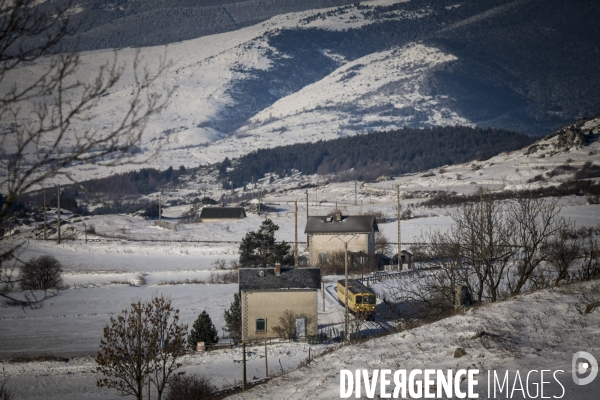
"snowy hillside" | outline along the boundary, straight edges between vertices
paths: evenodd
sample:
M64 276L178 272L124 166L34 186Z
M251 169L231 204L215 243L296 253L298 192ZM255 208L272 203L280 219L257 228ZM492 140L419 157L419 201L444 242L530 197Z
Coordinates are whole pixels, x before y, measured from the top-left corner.
M161 46L139 49L142 60L153 69L161 55L172 61L172 67L159 78L155 89L177 88L167 109L149 123L143 141L130 160L139 161L158 150L157 157L146 164L160 168L203 165L242 155L259 148L352 135L405 126L417 127L460 124L509 128L526 132L545 133L577 116L597 112L600 103L592 89L596 75L587 73L599 62L588 48L595 42L595 31L591 29L579 36L570 29L572 20L584 28L598 11L596 3L564 9L553 2L543 3L470 0L461 5L435 0L376 0L353 5L278 15L264 22L237 30ZM100 98L90 121L81 121L77 128L89 127L101 131L115 125L125 110L134 80L129 69L111 92ZM82 65L74 79L89 81L100 66L113 58L113 51L99 50L82 53ZM11 73L0 89L7 90L13 83L18 85L43 72L47 61L29 64ZM73 167L77 180L102 176L131 168L100 169L82 165ZM118 61L130 66L137 50L128 48L118 51ZM576 68L588 64L588 69L572 74L583 79L574 81L562 77L563 68ZM550 24L556 28L552 40L538 35ZM527 43L511 40L512 34L530 37ZM527 16L533 13L539 16L533 28ZM507 20L515 24L510 32L503 30ZM546 93L547 87L554 87L555 93ZM577 40L581 45L572 47L572 40ZM577 65L564 65L578 59Z
M545 395L561 398L566 392L567 398L590 399L596 398L600 385L598 378L587 387L575 385L571 377L571 360L574 353L583 349L598 358L600 354L598 341L600 313L583 314L586 305L598 299L600 295L597 283L580 285L515 297L505 302L488 305L415 329L368 341L362 344L345 347L316 359L307 366L251 390L231 397L235 399L253 399L257 398L280 399L331 399L340 397L340 370L367 370L371 378L373 370L407 370L407 374L412 370L436 369L457 371L462 369L479 371L477 390L480 398L488 398L486 372L494 369L504 376L504 371L511 371L509 382L512 390L516 372L532 378L542 369L554 371L561 370L556 376L562 387L553 381L545 386ZM460 347L466 351L466 356L454 358L454 351ZM391 393L395 385L392 381L387 391ZM474 336L479 332L486 332L479 339ZM531 370L537 370L530 376L526 374ZM466 393L466 381L461 388ZM375 393L380 393L378 384ZM533 380L539 382L539 375Z
M241 140L254 143L258 148L268 148L271 141L282 140L286 143L292 143L299 138L310 141L322 140L380 129L391 129L414 125L417 119L422 126L469 125L469 121L453 112L443 104L448 101L447 96L428 96L422 92L423 81L427 74L438 65L456 60L454 56L443 53L437 49L417 44L398 49L372 54L347 63L321 80L280 100L250 119L250 125L239 129L239 135L249 134ZM369 111L378 109L378 115ZM272 116L277 116L274 122Z

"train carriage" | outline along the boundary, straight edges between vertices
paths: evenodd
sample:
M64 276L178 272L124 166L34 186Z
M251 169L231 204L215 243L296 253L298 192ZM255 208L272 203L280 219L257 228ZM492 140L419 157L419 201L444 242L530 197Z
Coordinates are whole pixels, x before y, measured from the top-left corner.
M337 293L339 301L344 305L346 301L346 293L348 293L348 307L351 312L355 314L362 314L369 320L373 320L375 316L376 304L376 296L374 292L360 281L356 280L348 280L348 291L346 291L344 279L338 281L337 288Z

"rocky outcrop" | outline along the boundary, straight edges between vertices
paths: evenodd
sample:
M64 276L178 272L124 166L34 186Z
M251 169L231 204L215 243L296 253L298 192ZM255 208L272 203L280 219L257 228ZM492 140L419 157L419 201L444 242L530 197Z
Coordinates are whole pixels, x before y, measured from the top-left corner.
M600 117L596 117L592 118L587 118L581 119L570 125L561 127L558 131L552 134L547 138L551 138L557 136L557 140L554 144L555 148L561 150L567 150L573 147L580 147L588 145L593 140L595 136L600 134Z

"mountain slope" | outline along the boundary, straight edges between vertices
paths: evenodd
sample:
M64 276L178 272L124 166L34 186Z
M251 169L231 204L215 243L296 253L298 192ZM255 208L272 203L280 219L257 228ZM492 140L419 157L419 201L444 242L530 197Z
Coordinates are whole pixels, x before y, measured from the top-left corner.
M73 25L78 27L77 34L64 40L58 51L68 51L76 44L79 49L84 51L108 48L139 47L162 45L196 38L217 33L231 31L263 21L280 14L305 10L349 4L353 0L304 0L300 2L292 0L112 0L101 2L94 0L74 0L71 6L70 18ZM55 0L42 5L50 9L66 7L70 0Z
M156 150L161 151L150 165L161 168L207 164L242 155L257 149L348 136L375 130L457 124L510 129L529 134L545 133L582 115L592 115L600 110L599 74L600 64L600 3L587 0L566 3L558 0L466 0L457 4L440 0L378 1L279 15L259 24L232 31L172 44L166 48L160 46L141 48L141 55L149 64L165 53L174 66L160 78L159 86L177 86L178 90L164 113L150 121L140 153L131 157L136 161ZM99 107L89 124L99 129L115 124L130 93L131 77L126 75L118 86L99 101ZM112 51L94 51L82 54L82 67L77 78L88 81L96 68L112 56ZM43 72L44 61L16 70L7 82L24 81ZM77 166L81 178L118 171L99 171L87 166ZM173 28L174 17L154 27L157 34ZM124 49L119 54L120 60L130 64L136 50ZM181 29L189 25L187 20L180 20ZM103 37L101 28L97 27L95 36Z

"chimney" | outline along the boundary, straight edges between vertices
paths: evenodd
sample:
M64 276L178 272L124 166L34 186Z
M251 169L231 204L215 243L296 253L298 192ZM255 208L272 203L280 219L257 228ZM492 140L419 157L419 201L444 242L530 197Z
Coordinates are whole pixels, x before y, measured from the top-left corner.
M335 219L338 223L339 222L342 220L342 216L341 211L337 211L335 215Z
M274 272L275 276L280 276L281 270L281 264L279 263L275 263L275 267Z

